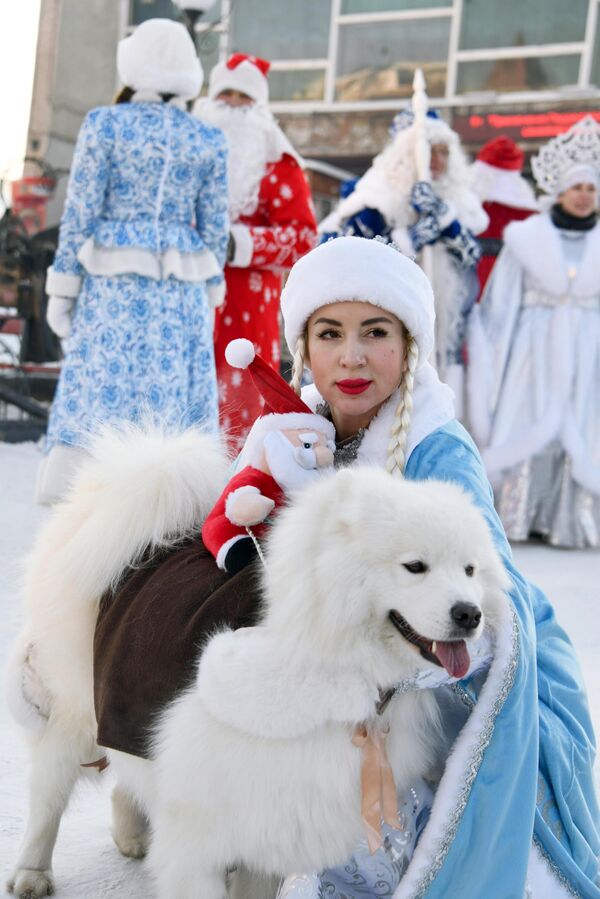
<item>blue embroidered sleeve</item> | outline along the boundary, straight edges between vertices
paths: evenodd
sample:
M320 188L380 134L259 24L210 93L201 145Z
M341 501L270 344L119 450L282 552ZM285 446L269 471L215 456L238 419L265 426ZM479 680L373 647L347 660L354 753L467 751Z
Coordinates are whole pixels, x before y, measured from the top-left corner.
M206 180L196 202L196 227L207 248L213 252L221 269L224 269L229 233L228 194L227 172L228 158L228 150L224 137L217 148L211 177ZM223 273L208 279L207 284L220 284L223 280Z
M109 158L113 132L107 109L99 108L88 113L79 132L73 159L59 234L59 242L53 265L55 272L82 276L83 268L77 259L77 254L84 242L92 235L95 225L103 210L109 177Z

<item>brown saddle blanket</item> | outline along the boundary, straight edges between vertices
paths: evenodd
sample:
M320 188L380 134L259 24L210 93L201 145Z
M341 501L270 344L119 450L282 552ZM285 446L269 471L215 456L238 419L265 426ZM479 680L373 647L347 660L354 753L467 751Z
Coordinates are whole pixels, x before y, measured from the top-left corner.
M101 601L94 639L94 695L99 745L143 757L149 757L152 728L158 715L170 701L193 682L202 647L210 636L225 626L234 629L254 625L260 617L259 563L252 564L234 575L229 575L217 568L214 558L197 538L174 549L157 554L127 574L115 592L107 593Z

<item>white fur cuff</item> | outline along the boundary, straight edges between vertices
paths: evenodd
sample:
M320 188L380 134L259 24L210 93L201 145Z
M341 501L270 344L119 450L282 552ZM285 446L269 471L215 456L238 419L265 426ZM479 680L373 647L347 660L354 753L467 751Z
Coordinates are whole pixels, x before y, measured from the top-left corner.
M447 211L443 215L439 217L438 222L439 226L442 231L446 229L450 224L458 218L458 214L456 208L452 204L447 202Z
M76 298L80 290L82 280L81 276L72 274L56 272L52 266L47 270L46 281L46 294L69 298Z
M240 267L244 268L249 266L251 262L253 254L253 243L250 229L246 225L240 224L233 224L231 230L235 244L235 249L233 258L228 264L233 267Z

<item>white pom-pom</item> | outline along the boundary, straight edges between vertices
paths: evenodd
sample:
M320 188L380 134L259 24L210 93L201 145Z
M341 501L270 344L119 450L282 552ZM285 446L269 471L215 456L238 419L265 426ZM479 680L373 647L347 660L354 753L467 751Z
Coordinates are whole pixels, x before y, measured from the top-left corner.
M253 361L255 357L255 351L252 342L244 338L239 338L230 342L227 346L225 352L225 356L226 360L231 367L242 369L247 368Z

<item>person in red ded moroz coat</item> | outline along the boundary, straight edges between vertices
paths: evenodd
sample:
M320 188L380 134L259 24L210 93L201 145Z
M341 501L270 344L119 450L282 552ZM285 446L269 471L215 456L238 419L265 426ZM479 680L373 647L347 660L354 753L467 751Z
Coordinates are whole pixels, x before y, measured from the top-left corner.
M229 179L229 209L232 226L225 277L226 290L223 304L217 309L215 324L215 357L219 391L221 427L228 433L232 449L239 449L255 419L261 414L263 401L246 372L233 370L225 362L225 348L232 339L247 338L253 343L258 354L278 371L280 356L279 302L282 274L315 245L316 239L316 222L309 188L300 158L268 109L267 61L243 54L234 54L229 60L214 67L210 76L208 96L196 102L194 113L203 120L222 129L228 140L230 150Z
M489 218L489 227L477 236L482 249L482 255L478 265L478 275L480 286L479 295L481 296L488 278L503 245L503 236L506 225L513 221L525 219L539 210L533 189L522 175L524 160L524 153L515 142L505 136L499 136L486 143L479 152L471 168L472 176L472 188L482 202L483 207Z

